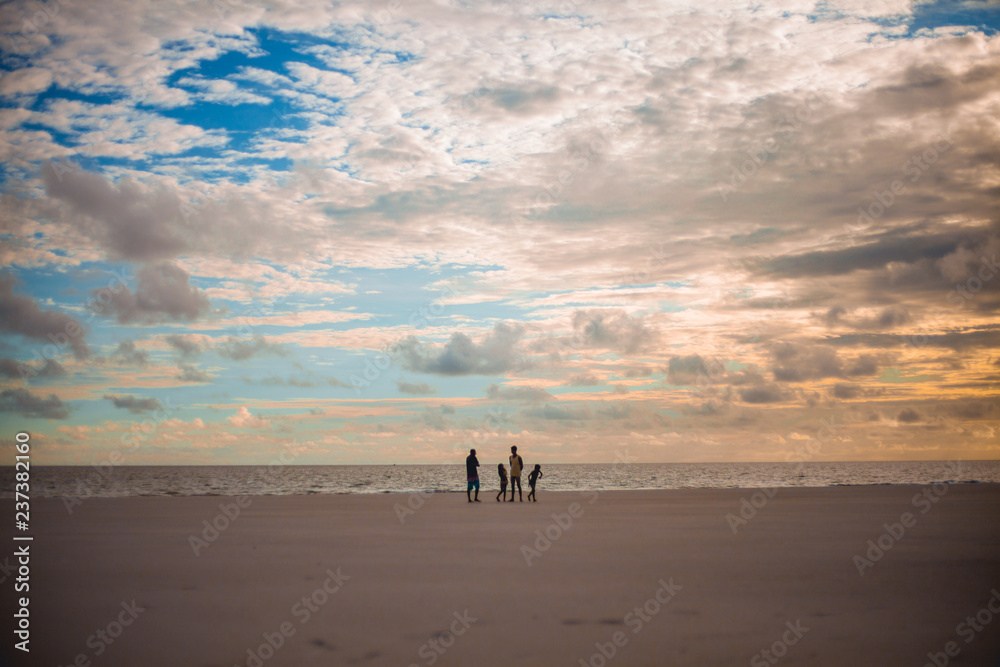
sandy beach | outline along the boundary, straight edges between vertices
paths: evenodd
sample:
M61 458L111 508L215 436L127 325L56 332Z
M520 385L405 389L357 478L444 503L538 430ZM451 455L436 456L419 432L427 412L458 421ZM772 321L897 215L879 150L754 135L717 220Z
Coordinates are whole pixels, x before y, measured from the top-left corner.
M898 486L779 489L771 496L753 489L539 493L540 503L496 503L488 490L479 504L468 504L463 494L228 497L140 497L86 500L69 514L59 499L34 500L30 568L31 654L13 651L8 630L4 647L18 665L178 666L196 667L336 665L913 665L935 664L994 665L1000 653L1000 559L1000 486L983 484L940 487ZM2 609L9 624L15 606L8 573Z

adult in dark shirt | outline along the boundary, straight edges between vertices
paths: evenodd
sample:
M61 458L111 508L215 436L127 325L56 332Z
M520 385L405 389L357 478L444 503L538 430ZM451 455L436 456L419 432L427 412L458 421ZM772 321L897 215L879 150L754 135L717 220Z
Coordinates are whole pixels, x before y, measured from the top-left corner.
M467 490L468 502L480 502L478 497L480 486L479 478L477 469L480 465L476 456L476 450L472 449L466 460L468 485ZM475 499L473 500L471 492L475 488Z

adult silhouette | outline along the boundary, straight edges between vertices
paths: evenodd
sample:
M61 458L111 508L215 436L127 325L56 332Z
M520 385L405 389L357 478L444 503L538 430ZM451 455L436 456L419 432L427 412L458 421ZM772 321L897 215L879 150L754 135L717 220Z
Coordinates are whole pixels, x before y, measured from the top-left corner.
M511 489L511 496L509 502L514 502L514 489L517 488L519 500L523 502L521 486L521 473L523 466L523 461L517 453L517 446L511 446L510 467Z
M480 465L476 456L476 450L471 448L470 453L466 460L468 485L467 490L468 502L480 502L478 497L480 486L479 478L477 469ZM475 488L475 499L473 500L471 492Z

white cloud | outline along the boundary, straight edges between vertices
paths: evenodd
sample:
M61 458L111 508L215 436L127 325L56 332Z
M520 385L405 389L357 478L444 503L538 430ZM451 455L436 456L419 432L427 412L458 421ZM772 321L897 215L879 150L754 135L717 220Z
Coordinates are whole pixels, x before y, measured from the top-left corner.
M29 67L8 72L0 78L0 95L8 97L42 92L49 88L53 80L52 73L48 69L35 67Z
M238 410L237 414L231 416L226 420L236 428L243 428L260 429L269 427L270 423L265 419L253 416L245 406L240 406Z
M185 77L177 80L176 85L195 87L201 91L193 96L199 101L232 105L247 104L256 104L267 105L272 102L271 98L255 94L241 89L231 81L220 79L205 79L189 77Z

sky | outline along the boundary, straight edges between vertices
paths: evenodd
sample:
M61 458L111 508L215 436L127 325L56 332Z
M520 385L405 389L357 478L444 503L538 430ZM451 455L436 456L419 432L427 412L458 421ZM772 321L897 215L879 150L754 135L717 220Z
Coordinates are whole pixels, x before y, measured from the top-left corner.
M29 432L37 465L460 463L470 446L498 461L513 443L539 463L997 459L1000 455L1000 215L1000 4L994 1L916 3L899 0L683 2L321 2L313 0L53 0L0 5L0 417L6 434Z

